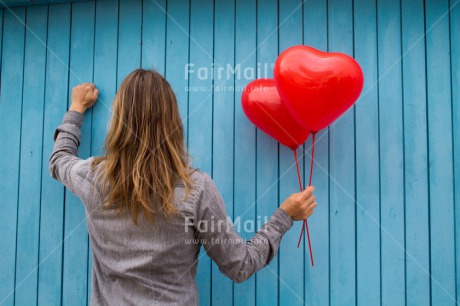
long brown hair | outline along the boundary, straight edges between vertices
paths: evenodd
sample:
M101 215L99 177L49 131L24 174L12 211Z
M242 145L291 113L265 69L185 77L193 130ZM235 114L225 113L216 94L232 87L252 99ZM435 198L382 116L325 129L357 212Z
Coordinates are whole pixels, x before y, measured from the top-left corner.
M97 179L102 179L102 190L105 190L108 182L108 194L103 204L103 208L107 209L119 206L118 215L126 207L131 214L133 222L137 225L139 209L142 210L148 222L152 223L159 204L166 219L177 212L174 203L174 189L177 183L181 180L186 189L185 197L191 193L193 183L191 177L190 157L184 144L183 128L175 95L168 82L158 72L139 68L133 71L123 80L115 97L113 105L113 112L109 130L104 146L104 154L95 158L91 165L94 170L97 165L102 165L105 171L98 171Z

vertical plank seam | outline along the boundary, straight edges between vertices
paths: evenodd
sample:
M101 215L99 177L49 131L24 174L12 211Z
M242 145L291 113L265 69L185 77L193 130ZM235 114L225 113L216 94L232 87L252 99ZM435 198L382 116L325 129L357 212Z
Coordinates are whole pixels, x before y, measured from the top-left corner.
M141 0L141 16L140 27L141 25L140 34L140 66L138 67L142 68L143 47L144 47L143 35L143 31L144 13L144 8L143 6L144 2L145 1Z
M118 86L118 67L119 49L119 44L120 38L119 40L120 28L120 0L118 0L117 3L117 39L116 58L116 62L115 81L115 93L116 93Z
M382 178L381 171L381 148L380 125L380 85L379 78L380 76L379 61L379 7L378 0L375 0L375 9L376 31L376 59L377 63L376 67L377 81L376 93L377 103L377 120L378 142L378 174L379 178L378 182L379 188L378 186L379 201L378 199L379 211L379 261L379 284L380 306L382 306L383 302L383 292L382 279L383 281L382 272L382 241L381 216L382 212L381 205L381 195L382 197L381 188L381 182Z
M41 173L40 176L40 188L39 211L38 232L38 245L37 260L38 264L40 261L41 225L42 190L43 188L43 175L44 145L45 124L46 102L46 87L47 73L48 55L47 48L48 44L49 22L49 5L47 5L47 17L46 34L45 41L46 45L45 46L45 66L44 77L43 100L42 127L42 145L41 152L42 160L40 168ZM40 270L38 267L37 272L37 282L36 299L36 303L38 306L39 298L39 290L40 286L39 279Z
M357 195L358 197L357 188L357 161L356 154L357 156L356 131L356 122L357 118L356 113L356 104L353 104L353 141L354 139L353 148L353 158L354 166L353 164L354 178L353 176L354 184L353 188L354 196L354 241L355 243L354 248L355 254L354 258L355 270L354 268L355 276L355 305L358 305L358 249L358 229L357 206L358 202ZM352 42L352 53L354 59L356 56L355 48L356 44L355 37L355 4L354 0L352 0L351 6L351 10Z
M400 60L401 77L400 81L401 85L401 99L402 115L401 119L402 123L402 145L403 157L402 159L403 165L403 215L404 213L403 219L404 223L403 227L404 251L404 296L406 306L407 304L407 257L406 216L406 163L405 132L405 116L404 118L405 110L404 79L404 67L403 44L402 7L402 0L399 0L400 36L400 52L401 62Z
M187 94L187 118L186 123L187 121L187 128L186 126L187 132L187 149L189 146L189 118L190 112L189 114L190 104L190 74L191 73L187 72L187 89L188 87ZM190 63L190 48L191 42L190 44L191 39L190 35L191 33L191 0L188 0L188 58L187 63Z
M167 76L167 51L168 29L167 25L168 13L168 0L165 0L164 17L165 22L164 23L165 30L164 41L164 66L163 71L165 79Z
M432 303L432 289L431 266L431 213L430 215L431 207L431 203L430 172L430 153L429 146L430 148L429 139L429 114L428 110L429 106L428 85L428 74L427 59L428 55L426 34L427 28L427 18L426 1L423 1L424 23L424 35L425 57L425 79L426 111L426 131L427 147L426 145L427 153L427 172L428 184L427 188L428 194L427 193L428 199L428 251L429 257L428 261L429 265L429 294L430 306Z
M61 306L63 303L64 285L64 256L65 244L66 212L67 202L66 204L67 196L67 189L63 185L64 189L63 210L62 225L63 223L62 232L61 256L61 285L60 298ZM67 77L66 100L66 111L69 106L70 73L71 55L72 27L73 4L69 3L66 7L70 7L70 11L69 34L68 50Z
M448 13L449 25L449 41L450 79L450 84L451 108L451 112L452 146L452 157L453 179L453 191L452 189L453 197L453 205L454 245L454 272L455 276L454 280L455 284L455 301L458 305L458 291L457 280L458 282L457 266L458 264L456 259L457 257L457 248L456 244L457 240L456 221L456 194L455 190L456 186L455 177L456 179L455 170L455 148L454 117L454 106L453 81L452 46L452 32L451 15L452 13L451 0L448 0L449 14Z
M22 81L21 88L22 86L21 99L20 121L19 126L19 155L21 155L22 143L22 121L23 109L24 87L24 74L25 60L26 38L27 16L27 7L24 7L24 23L23 46L23 54ZM16 284L17 278L16 280L17 262L17 253L18 231L18 222L19 210L20 182L21 178L20 177L21 163L21 159L19 156L18 167L17 195L16 212L16 229L15 256L14 261L15 265L14 270L14 280L13 284L14 288L13 297L13 304L15 304L16 294L16 289L15 291Z

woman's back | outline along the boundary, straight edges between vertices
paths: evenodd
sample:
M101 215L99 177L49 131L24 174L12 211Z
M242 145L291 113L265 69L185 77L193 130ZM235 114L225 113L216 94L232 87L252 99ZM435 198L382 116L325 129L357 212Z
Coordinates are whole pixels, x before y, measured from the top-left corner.
M134 225L130 215L125 210L120 216L116 216L116 209L108 210L102 210L98 196L84 202L87 213L87 225L93 251L92 294L91 304L98 305L136 305L169 304L194 305L198 303L197 290L195 280L200 245L195 240L195 230L190 221L196 216L196 199L193 195L197 193L203 184L204 173L196 171L192 175L196 188L190 197L185 201L180 201L186 192L183 184L179 183L174 190L178 215L167 221L162 213L156 215L152 224L148 223L143 214L139 214L138 225Z

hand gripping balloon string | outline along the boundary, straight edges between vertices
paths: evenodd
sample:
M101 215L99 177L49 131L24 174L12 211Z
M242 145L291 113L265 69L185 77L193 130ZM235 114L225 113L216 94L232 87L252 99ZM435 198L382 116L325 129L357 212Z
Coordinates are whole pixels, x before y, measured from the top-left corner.
M308 240L309 249L311 261L312 266L314 266L314 262L311 243L309 230L307 218L303 222L301 231L297 246L299 248L302 237L305 228ZM310 173L309 182L308 186L311 186L312 180L313 169L314 161L314 157L315 139L316 133L312 133L312 151L310 169ZM296 150L293 150L295 159L297 173L300 190L301 191L303 191L302 183L301 180L300 171L298 163L298 159Z

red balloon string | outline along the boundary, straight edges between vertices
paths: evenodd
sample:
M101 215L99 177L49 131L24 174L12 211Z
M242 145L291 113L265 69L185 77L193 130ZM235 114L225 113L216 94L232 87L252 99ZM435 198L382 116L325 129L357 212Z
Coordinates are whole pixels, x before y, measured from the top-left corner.
M298 248L302 237L303 229L304 227L306 230L306 235L307 233L311 262L312 266L314 266L314 261L312 251L311 241L307 219L305 219L303 223L302 231L299 238L298 246ZM312 133L312 150L310 166L310 173L309 182L308 186L311 186L312 182L313 170L314 166L314 162L315 144L316 133Z
M294 154L295 161L297 173L298 180L299 186L301 192L303 191L303 187L302 184L300 171L299 167L297 154L297 150L293 150Z
M301 232L298 243L297 247L299 247L304 229L306 228L306 232L308 241L310 256L312 266L314 266L314 262L311 243L309 230L308 225L308 221L305 219L303 222ZM295 159L297 173L300 190L302 192L303 190L300 172L298 161L297 152L296 150L293 150ZM313 158L314 150L315 134L312 134L312 140L313 144L312 153L312 157L310 171L309 186L311 185L312 177L312 170Z
M314 159L315 147L315 143L316 133L313 133L312 136L312 150L310 166L310 170L309 185L307 186L311 186L312 182L313 171L314 165Z

